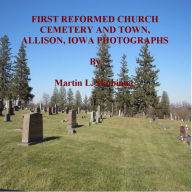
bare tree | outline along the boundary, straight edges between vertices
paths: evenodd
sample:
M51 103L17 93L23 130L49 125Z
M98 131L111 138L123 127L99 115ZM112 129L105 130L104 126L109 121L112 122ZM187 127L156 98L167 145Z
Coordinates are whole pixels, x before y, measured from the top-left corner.
M48 105L50 101L50 97L49 94L45 93L44 92L42 99L43 102L45 106L49 106Z
M175 120L182 120L180 119L187 120L191 120L191 104L184 101L181 103L171 104L170 109L171 107L171 112Z

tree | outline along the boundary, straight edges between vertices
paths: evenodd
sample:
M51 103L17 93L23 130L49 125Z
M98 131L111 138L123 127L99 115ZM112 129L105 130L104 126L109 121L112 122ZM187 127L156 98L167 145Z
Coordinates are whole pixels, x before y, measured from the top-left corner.
M45 93L44 92L43 97L42 99L45 106L48 106L50 101L50 97L49 94Z
M13 82L13 94L16 100L17 99L22 100L26 103L32 100L34 96L32 93L31 95L32 87L29 86L29 82L31 79L29 78L30 74L30 70L28 66L27 65L26 52L24 43L22 42L17 56L15 56L16 60L15 59Z
M171 104L170 107L170 111L172 115L172 118L176 120L180 120L182 119L186 121L189 120L187 121L191 121L191 104L185 101L181 102L183 103Z
M110 48L109 44L103 42L101 43L100 43L97 54L98 58L97 58L100 62L98 66L96 67L94 71L93 84L93 88L92 92L91 101L92 106L96 106L99 105L101 106L101 110L111 110L112 106L114 89L113 86L109 86L103 85L98 86L96 82L102 82L107 83L111 81L113 76L113 72L112 70L113 66L110 64L112 63L111 56L109 53L109 48ZM106 38L106 36L104 33L103 37Z
M67 103L69 108L72 109L74 101L73 94L73 92L71 88L70 87L67 93Z
M151 107L155 110L158 104L158 99L157 92L155 88L160 85L158 81L157 83L158 78L158 74L159 70L155 70L156 66L151 63L155 60L154 59L150 54L149 49L148 51L148 46L147 42L146 42L141 49L139 54L140 58L137 58L136 62L140 65L136 69L136 75L134 78L134 90L133 94L134 98L134 104L135 112L142 112L146 115L149 108Z
M83 100L83 108L84 110L88 110L89 108L89 100L86 94Z
M2 100L6 98L7 99L11 99L12 95L12 69L11 54L11 50L9 40L7 35L4 35L4 37L0 38L0 99Z
M76 108L81 107L82 103L82 98L80 93L78 89L75 94L75 106Z
M170 114L170 104L168 95L166 91L163 91L160 104L161 110L160 108L162 116L164 117L165 115L169 116Z
M126 115L127 111L130 115L131 113L132 98L131 95L131 87L129 86L122 86L117 88L116 99L116 103L120 109L124 111L124 115ZM120 74L118 74L119 78L119 81L126 82L130 81L130 77L128 77L128 70L127 65L126 56L127 55L123 54L121 62L121 65Z
M67 100L66 97L66 91L64 87L61 87L59 91L59 102L58 102L60 107L63 109L64 109L64 105L65 106L67 101L65 100Z
M59 100L59 96L57 87L55 87L53 91L53 94L51 98L51 106L54 106L56 104L57 105Z

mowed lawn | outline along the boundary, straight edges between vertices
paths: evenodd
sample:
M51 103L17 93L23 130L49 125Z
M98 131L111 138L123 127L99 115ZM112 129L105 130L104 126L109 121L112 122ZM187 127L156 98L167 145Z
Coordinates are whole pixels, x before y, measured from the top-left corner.
M23 121L22 115L29 111L18 111L15 116L11 116L12 122L3 122L4 117L0 117L0 189L19 190L45 190L96 191L94 190L105 191L109 190L114 191L138 191L142 190L147 191L151 190L155 191L159 190L164 191L170 190L175 191L190 191L191 187L191 157L190 146L177 140L178 135L181 122L176 121L160 120L156 123L150 123L149 119L143 119L120 117L104 118L104 123L87 126L90 116L83 120L79 114L77 121L80 126L77 130L77 134L73 135L68 134L66 130L67 122L61 123L61 119L66 119L68 116L63 114L48 116L43 112L44 137L57 137L42 143L27 147L18 145L21 140L21 129ZM169 128L166 131L162 129L163 124Z

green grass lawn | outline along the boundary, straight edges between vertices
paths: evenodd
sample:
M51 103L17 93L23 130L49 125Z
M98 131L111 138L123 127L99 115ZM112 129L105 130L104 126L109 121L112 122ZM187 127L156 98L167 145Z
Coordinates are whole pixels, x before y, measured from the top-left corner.
M92 191L96 190L105 191L109 190L114 191L122 190L125 191L138 191L142 190L147 191L151 190L155 191L159 190L164 191L170 190L175 191L190 191L191 187L191 153L190 146L177 140L181 122L174 121L160 120L156 123L150 123L148 119L142 119L119 117L105 118L103 123L87 126L90 117L83 119L78 115L78 124L83 126L77 128L77 134L73 135L67 134L66 129L67 122L61 124L61 120L68 117L63 114L48 116L43 112L44 137L58 137L58 138L27 147L18 145L21 140L21 129L23 121L22 115L28 111L21 111L11 116L12 122L3 122L4 117L0 117L0 189L19 190L63 190L78 191L76 190ZM169 127L166 131L162 129L162 125Z

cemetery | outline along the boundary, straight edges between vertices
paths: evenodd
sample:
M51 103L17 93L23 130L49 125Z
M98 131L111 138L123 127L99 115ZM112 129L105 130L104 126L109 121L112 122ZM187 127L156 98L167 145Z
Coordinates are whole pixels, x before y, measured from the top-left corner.
M4 118L6 114L6 110L2 111L3 116L0 116L0 163L1 172L0 189L29 190L129 190L167 190L190 190L190 145L177 139L180 134L180 129L181 121L161 120L159 119L156 123L147 119L139 118L128 118L120 116L109 117L107 114L101 115L99 105L96 111L77 114L75 110L69 110L68 114L60 112L56 115L50 115L42 110L40 113L24 110L14 111L15 115L11 115L11 122L5 122ZM168 129L165 131L161 128L165 125ZM103 121L98 124L102 115Z
M191 30L190 25L190 2L177 0L164 3L159 1L102 1L47 1L43 3L39 1L14 1L6 0L1 3L0 36L0 191L191 191L191 108L190 39ZM182 25L179 30L175 30L175 23L178 19ZM178 42L178 37L186 37Z

